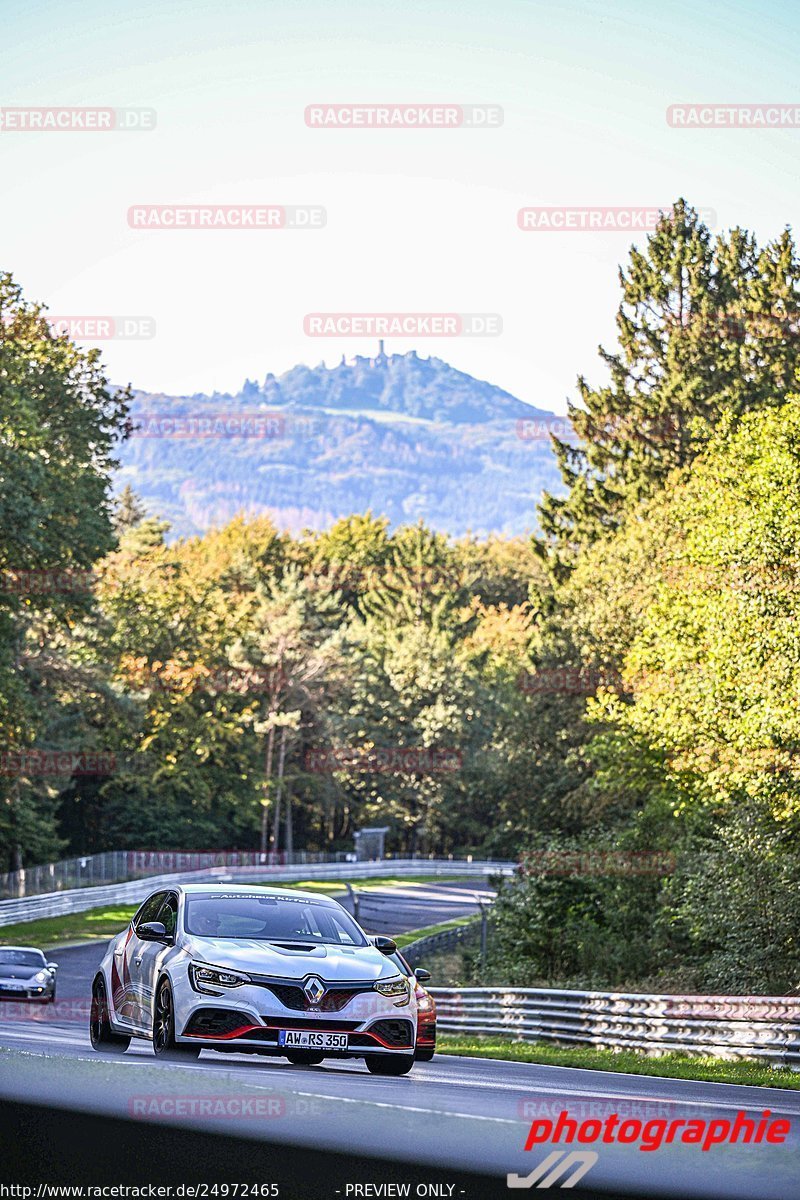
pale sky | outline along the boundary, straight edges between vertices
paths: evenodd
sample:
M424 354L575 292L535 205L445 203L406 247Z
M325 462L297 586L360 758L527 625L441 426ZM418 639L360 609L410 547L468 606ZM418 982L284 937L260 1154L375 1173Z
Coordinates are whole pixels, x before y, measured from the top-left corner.
M500 313L504 333L488 338L387 339L387 351L432 353L539 406L562 413L579 371L598 379L597 343L612 343L618 267L632 238L620 232L521 233L516 224L518 208L541 205L666 206L679 195L716 212L719 228L743 223L764 240L796 220L799 130L681 130L667 126L666 107L679 102L792 103L800 98L796 75L800 6L784 3L593 2L522 0L386 3L382 0L298 3L294 0L38 0L0 0L0 106L107 106L155 109L154 132L0 132L1 265L56 315L143 315L155 322L154 338L100 342L113 381L173 393L237 389L245 378L376 350L374 339L314 339L304 334L304 316L315 311ZM502 105L503 126L483 129L312 129L304 123L304 108L313 103L435 102ZM318 230L141 230L128 227L128 208L139 204L323 205L328 223Z

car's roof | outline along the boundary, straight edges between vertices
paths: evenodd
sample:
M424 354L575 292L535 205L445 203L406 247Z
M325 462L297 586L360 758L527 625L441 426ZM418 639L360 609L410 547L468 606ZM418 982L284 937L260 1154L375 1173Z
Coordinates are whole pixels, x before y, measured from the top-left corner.
M8 950L32 952L43 955L43 951L39 947L27 946L4 945L0 947L0 951L4 950Z
M294 889L272 887L259 885L233 884L222 882L211 881L205 884L200 883L179 885L174 889L188 895L216 893L220 895L247 895L254 894L292 899L300 899L324 904L337 905L336 901L324 895L319 893ZM162 888L158 891L173 889Z

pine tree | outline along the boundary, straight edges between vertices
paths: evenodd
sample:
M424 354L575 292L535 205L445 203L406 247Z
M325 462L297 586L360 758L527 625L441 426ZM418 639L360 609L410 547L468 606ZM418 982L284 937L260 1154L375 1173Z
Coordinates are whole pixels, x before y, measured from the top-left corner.
M575 439L552 438L567 495L559 497L546 494L539 509L544 539L538 547L557 579L567 573L579 549L614 531L628 508L660 489L672 471L685 467L705 445L721 416L775 403L788 391L800 358L800 262L789 230L759 251L754 236L737 228L715 240L698 212L681 199L661 218L644 251L632 247L627 267L618 273L623 296L617 313L618 347L614 353L598 348L610 380L603 386L593 388L582 375L577 381L580 403L568 406Z
M126 485L116 499L114 507L114 525L117 532L121 533L140 524L147 517L147 510L140 496L132 489L130 485Z

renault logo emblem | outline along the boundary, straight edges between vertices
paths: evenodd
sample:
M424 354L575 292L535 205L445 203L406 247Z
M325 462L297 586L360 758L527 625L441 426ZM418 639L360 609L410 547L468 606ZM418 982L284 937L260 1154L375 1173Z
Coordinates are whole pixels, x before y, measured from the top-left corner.
M316 977L311 977L305 983L303 989L305 995L307 999L312 1006L317 1006L325 993L325 988L321 981Z

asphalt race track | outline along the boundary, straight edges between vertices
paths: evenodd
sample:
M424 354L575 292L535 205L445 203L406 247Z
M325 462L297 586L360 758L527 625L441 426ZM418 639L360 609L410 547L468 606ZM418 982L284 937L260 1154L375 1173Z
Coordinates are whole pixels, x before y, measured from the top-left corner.
M502 1179L510 1171L526 1176L555 1148L551 1145L522 1150L532 1119L555 1119L562 1110L578 1122L617 1113L621 1119L734 1119L739 1110L759 1119L765 1109L792 1122L784 1144L699 1146L676 1143L645 1153L636 1146L600 1145L598 1160L582 1183L610 1196L636 1195L800 1200L800 1092L642 1077L439 1055L429 1064L417 1064L409 1076L392 1080L370 1075L359 1061L298 1068L281 1059L204 1051L197 1062L184 1065L157 1063L147 1043L136 1041L122 1058L104 1058L91 1051L87 1030L89 985L105 942L53 952L60 965L58 1002L53 1006L0 1006L0 1095L94 1112L332 1150L345 1149L433 1167L476 1170ZM435 915L448 906L445 885L434 885L411 899ZM394 930L406 923L397 893L391 897ZM438 914L420 922L415 910L411 927L444 919ZM319 1196L337 1195L333 1184Z
M358 921L368 933L392 934L425 927L478 913L480 901L490 902L495 894L477 880L474 885L452 881L438 882L397 884L390 889L378 886L361 885L358 889L359 903ZM334 897L353 913L353 898L342 892Z

